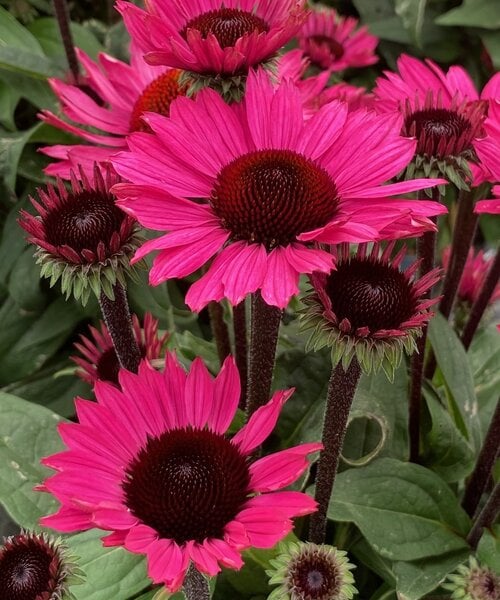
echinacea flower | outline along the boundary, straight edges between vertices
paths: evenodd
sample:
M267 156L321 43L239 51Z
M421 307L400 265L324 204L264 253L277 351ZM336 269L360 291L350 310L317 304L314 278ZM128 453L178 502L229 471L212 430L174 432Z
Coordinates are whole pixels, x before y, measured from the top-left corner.
M272 559L270 563L273 569L266 572L270 578L269 584L280 584L269 596L267 600L351 600L357 592L352 571L355 567L348 560L347 553L331 546L300 542L298 543L280 544L279 548L280 554L276 559Z
M97 403L79 399L75 402L79 422L59 425L59 432L69 450L46 458L41 462L59 472L44 482L42 489L53 494L62 504L58 513L41 519L43 525L65 532L99 528L112 532L103 540L106 546L122 546L131 552L147 555L149 577L156 583L164 583L172 593L181 586L191 560L198 570L211 576L218 574L221 565L235 569L242 567L241 551L251 547L270 548L292 531L292 518L314 512L317 503L305 493L280 490L295 481L308 466L307 455L322 448L320 443L308 443L256 459L251 456L273 430L283 405L294 390L276 392L269 403L257 410L242 429L230 438L226 433L236 413L240 396L239 375L232 356L227 358L218 376L212 380L202 360L195 359L188 375L172 354L167 354L164 374L154 370L146 361L142 362L137 375L121 369L119 376L120 388L99 380L95 386Z
M43 148L42 152L59 161L49 165L45 170L47 174L69 179L71 170L81 166L90 176L95 162L108 163L110 155L127 147L126 136L135 131L148 131L147 127L141 117L144 112L155 112L168 116L170 104L174 98L185 93L185 88L179 84L180 70L163 67L153 67L145 63L139 51L132 45L130 65L104 53L100 53L97 64L81 50L77 49L78 58L86 73L86 87L71 85L57 79L49 79L49 83L61 103L62 112L68 121L47 110L41 111L40 118L53 126L73 134L84 140L85 144L55 145Z
M446 212L440 203L388 199L389 196L435 185L443 180L414 180L385 186L380 185L401 171L414 153L415 141L399 136L400 120L399 115L379 116L367 111L348 112L346 104L334 102L328 104L309 119L305 119L299 90L288 79L274 89L265 71L249 75L244 103L228 106L213 90L202 90L195 99L180 98L171 105L171 119L151 114L146 118L155 135L136 133L129 138L130 152L119 153L113 160L114 168L132 184L123 183L114 187L122 208L134 216L146 227L168 233L143 245L133 260L139 259L153 250L160 250L150 273L150 284L156 285L170 278L187 276L214 259L205 275L188 290L186 302L196 312L210 301L226 298L234 305L259 289L266 304L283 308L298 290L299 274L317 271L329 272L333 266L333 256L312 244L369 241L382 238L412 236L436 227L428 217Z
M312 330L308 346L316 350L325 346L331 348L333 367L341 362L344 368L348 367L353 357L356 357L362 369L368 373L381 367L389 378L393 377L394 370L400 363L404 352L411 355L416 349L415 341L432 316L428 309L440 298L427 299L424 294L440 279L440 269L434 269L419 279L415 277L421 261L414 261L404 272L399 269L407 251L404 247L393 257L394 242L388 244L383 253L376 243L369 252L366 244L360 245L355 255L351 255L348 244L338 247L337 267L328 274L320 273L311 275L312 292L302 300L306 306L301 316L304 330Z
M334 9L324 6L315 5L314 9L310 13L307 20L297 35L299 46L315 67L332 72L336 72L352 67L362 67L374 64L378 61L378 57L375 53L375 49L378 43L378 38L370 33L365 25L357 30L358 20L352 17L342 17Z
M500 73L493 77L479 95L470 77L462 67L452 66L446 74L431 60L422 61L407 55L402 55L397 62L399 73L384 71L384 77L379 77L374 91L377 98L376 108L381 112L399 110L404 118L402 134L417 137L416 155L405 175L409 176L443 176L460 188L468 189L473 180L475 186L487 179L487 175L478 163L476 141L485 135L484 122L488 114L490 101L497 94L500 83Z
M60 179L56 186L50 185L38 191L38 200L30 199L37 213L33 215L23 209L20 213L19 225L29 234L27 240L36 246L37 263L41 265L41 276L49 278L51 287L60 279L63 293L68 297L72 294L85 305L93 291L98 297L102 291L110 300L114 298L113 286L117 283L126 285L125 272L131 272L130 259L140 242L136 221L118 208L110 188L119 181L118 177L108 169L104 175L96 165L93 179L89 180L84 172L80 171L81 181L72 173L71 189L67 189Z
M499 81L498 100L490 102L489 116L485 123L485 130L488 135L483 139L479 140L476 146L477 153L485 169L489 175L489 180L495 182L500 182L500 83ZM488 200L482 200L476 203L474 211L479 214L500 214L500 184L493 187L493 194L497 198Z
M261 65L272 69L279 50L293 37L306 17L304 0L201 0L197 2L180 2L176 0L149 0L146 11L141 10L131 2L118 0L117 6L131 34L145 54L145 60L153 65L166 65L185 71L191 84L191 91L195 92L206 86L212 87L229 98L234 94L234 99L240 99L246 77L250 69Z
M481 566L474 557L470 557L468 564L460 565L455 573L449 574L446 581L443 585L443 588L452 592L451 596L452 600L500 600L500 576L494 572L487 566Z
M16 535L6 538L0 548L0 585L1 597L6 600L74 600L74 596L68 587L82 582L81 573L60 539L53 539L44 533L35 533L23 531Z
M81 378L93 386L98 379L118 385L118 376L120 365L111 336L105 324L101 321L99 329L92 326L89 327L90 336L80 335L80 342L73 344L81 356L72 356L71 360L80 367L75 373ZM136 314L132 315L133 332L142 357L150 361L160 358L164 346L168 337L168 332L159 338L158 331L158 321L149 313L145 313L143 328Z

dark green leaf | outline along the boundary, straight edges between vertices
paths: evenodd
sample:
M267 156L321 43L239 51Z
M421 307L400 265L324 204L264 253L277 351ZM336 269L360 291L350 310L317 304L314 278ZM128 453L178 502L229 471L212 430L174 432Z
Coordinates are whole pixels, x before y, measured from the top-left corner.
M497 0L464 0L461 6L453 9L436 19L436 21L439 25L454 26L479 27L487 29L496 29L500 28L500 13Z
M57 59L65 55L57 22L54 18L44 17L34 21L27 26L28 30L33 34L40 44L46 56ZM87 28L77 23L70 23L71 31L75 45L91 56L91 58L96 59L99 52L103 50L101 45L91 31ZM66 60L62 58L62 66L67 69Z
M395 13L400 16L405 28L410 34L412 39L417 46L421 46L422 30L423 29L427 0L395 0Z
M496 525L490 529L485 529L478 545L477 552L477 557L481 564L487 566L496 573L500 573L500 525Z

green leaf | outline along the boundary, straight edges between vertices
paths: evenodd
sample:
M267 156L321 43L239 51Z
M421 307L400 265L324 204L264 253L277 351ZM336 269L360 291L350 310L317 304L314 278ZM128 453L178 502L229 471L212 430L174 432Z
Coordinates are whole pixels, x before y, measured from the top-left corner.
M413 562L395 562L393 566L395 574L397 578L397 588L399 600L419 600L437 588L444 580L448 574L467 558L470 553L470 550L461 550L439 557Z
M56 19L48 17L44 17L34 21L27 26L28 30L33 34L40 44L45 54L49 57L56 59L60 58L64 56L64 52L59 29ZM97 59L97 54L103 50L103 48L92 32L87 28L77 23L70 23L71 32L76 47L80 48L94 59ZM66 58L62 58L62 67L67 68Z
M436 19L436 23L440 25L451 26L455 26L478 27L488 29L496 29L500 28L500 12L497 0L464 0L462 5L447 12Z
M411 37L417 46L421 46L422 30L423 29L427 0L395 0L395 11L398 16L400 16L406 30L410 33Z
M0 175L4 180L9 189L13 191L15 187L17 175L17 168L23 149L36 129L40 125L36 125L29 130L13 133L6 133L0 134Z
M52 472L39 464L40 458L62 450L62 443L56 432L56 426L62 419L56 414L38 405L27 402L20 398L0 392L0 502L13 520L21 526L27 528L37 528L39 517L52 513L57 507L57 502L48 494L33 491L33 487L41 482Z
M448 412L443 406L432 390L424 389L424 395L429 413L429 423L424 434L424 444L425 452L422 457L422 464L436 472L448 483L457 482L463 479L472 471L475 461L475 453L470 444L455 425Z
M8 130L13 131L16 129L16 125L14 121L14 112L21 97L19 91L0 80L0 124Z
M467 356L462 344L450 324L441 314L437 313L429 323L428 334L439 366L442 372L447 388L451 411L457 425L465 436L469 436L474 448L480 447L480 430L478 414L478 406L471 369Z
M468 547L464 539L470 527L470 520L459 504L457 499L446 483L433 472L418 465L386 458L376 460L369 465L358 469L350 469L338 475L328 513L329 519L354 522L372 546L383 556L393 560L416 560L439 555Z
M26 28L21 25L11 13L0 6L0 48L8 46L18 48L31 53L43 56L43 51L41 46L36 39Z
M500 574L500 525L496 525L489 529L485 529L478 544L477 553L477 557L481 564L487 566L496 573Z
M491 58L493 65L495 69L500 70L500 37L498 31L484 31L480 33L480 35L482 41ZM492 226L496 226L495 231L498 231L498 224L493 215L490 219Z
M12 46L0 46L0 68L24 74L34 78L41 79L58 75L63 75L60 69L58 69L54 62L42 55Z
M74 586L71 590L78 600L127 600L147 588L150 583L146 573L145 560L144 556L130 553L120 547L103 548L101 538L108 533L95 529L66 538L65 542L72 552L78 559L78 566L84 571L84 581L82 585Z
M33 247L27 247L15 263L10 276L8 286L9 295L19 306L22 309L29 312L37 312L43 309L46 303L46 298L42 293L40 287L40 269L33 257ZM22 234L19 230L17 235L22 236Z

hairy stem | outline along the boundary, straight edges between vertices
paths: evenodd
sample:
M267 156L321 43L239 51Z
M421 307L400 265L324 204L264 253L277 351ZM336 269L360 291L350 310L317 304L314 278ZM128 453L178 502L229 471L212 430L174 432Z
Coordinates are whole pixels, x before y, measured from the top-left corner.
M500 511L500 482L497 483L486 504L477 517L467 538L467 541L473 549L476 549L484 528L489 528L495 521Z
M183 590L187 600L210 600L210 591L208 581L192 564L189 568L185 578Z
M68 8L65 0L55 0L53 1L56 16L66 56L68 65L73 76L74 82L76 85L79 81L79 76L80 74L79 65L76 54L74 42L70 27L70 22Z
M251 331L247 402L247 416L249 417L260 407L267 403L269 399L273 375L278 335L282 312L279 308L267 304L262 298L260 292L256 292L252 297Z
M141 355L134 333L126 292L124 288L121 284L117 283L113 288L115 299L111 300L102 292L99 298L99 304L107 327L111 336L120 365L124 368L135 373L138 369Z
M216 343L217 351L220 363L222 364L227 356L230 355L231 351L229 335L227 326L224 320L224 312L222 304L212 300L208 305L208 309L212 331Z
M246 400L247 390L248 368L248 346L247 335L246 312L246 302L244 301L233 307L233 320L236 364L240 375L241 389L241 393L240 408L244 409Z
M470 345L484 313L491 299L500 276L500 249L499 249L484 281L479 295L473 305L467 322L464 328L461 339L466 350Z
M471 517L475 514L481 498L487 486L500 446L500 401L498 401L494 415L489 427L480 453L475 468L468 481L465 491L462 506Z
M312 515L310 523L309 540L314 543L321 544L325 542L327 519L327 513L336 475L348 420L349 414L361 372L357 359L353 358L346 372L340 363L332 371L328 388L322 438L323 448L320 455L316 480L315 499L318 503L318 511Z

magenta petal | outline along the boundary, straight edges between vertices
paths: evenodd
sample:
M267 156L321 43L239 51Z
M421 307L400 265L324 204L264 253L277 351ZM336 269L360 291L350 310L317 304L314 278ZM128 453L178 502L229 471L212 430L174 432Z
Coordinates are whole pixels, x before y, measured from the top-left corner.
M185 396L187 419L189 424L194 427L202 429L205 425L212 410L213 400L213 391L214 383L202 359L198 357L193 361L187 378L185 390Z
M102 543L104 547L115 547L124 546L126 537L127 537L128 531L117 531L110 534L101 538Z
M174 582L178 582L181 577L181 584L184 577L187 566L187 557L178 545L174 541L167 539L159 539L151 544L148 548L147 554L148 558L148 576L156 583L165 583L170 591L177 591L174 588Z
M239 552L232 547L226 542L216 538L208 539L203 542L203 546L210 551L213 556L215 556L219 563L227 567L238 570L243 566L243 561Z
M313 513L317 510L317 502L310 496L302 492L288 491L283 491L274 493L260 495L250 499L244 507L260 509L265 508L271 510L277 510L288 518L302 516Z
M93 521L97 527L107 530L117 529L118 530L127 530L133 527L138 523L138 519L125 509L125 506L120 509L102 508L95 509L92 516Z
M290 264L287 258L286 248L279 247L272 250L267 257L267 271L263 280L261 291L262 297L267 304L283 309L287 306L292 296L297 294L299 290L298 287L299 273Z
M251 544L258 548L271 548L279 541L285 537L293 528L292 522L275 508L270 507L268 508L250 508L242 510L237 516L237 520L244 525Z
M216 433L224 433L228 428L236 412L240 398L241 393L241 389L239 373L233 357L229 356L225 360L221 370L215 380L213 398L213 408L208 420L208 425L210 429Z
M158 539L158 533L148 526L143 524L138 524L130 529L123 544L129 551L137 553L146 553L151 544Z
M51 528L57 531L68 533L78 531L86 530L92 528L93 524L90 514L70 506L62 506L57 513L40 518L40 524L45 527Z
M221 571L221 569L216 558L207 547L196 542L189 544L188 547L189 555L199 571L207 574L210 576L214 576Z
M273 430L278 419L282 407L292 394L295 389L291 389L286 391L276 391L270 401L265 405L256 410L250 418L248 422L232 439L232 443L238 446L240 450L243 454L249 454L265 440Z
M476 203L474 211L479 214L484 214L482 213L491 214L500 214L500 199L494 199L490 200L483 200ZM497 190L500 192L500 189Z

